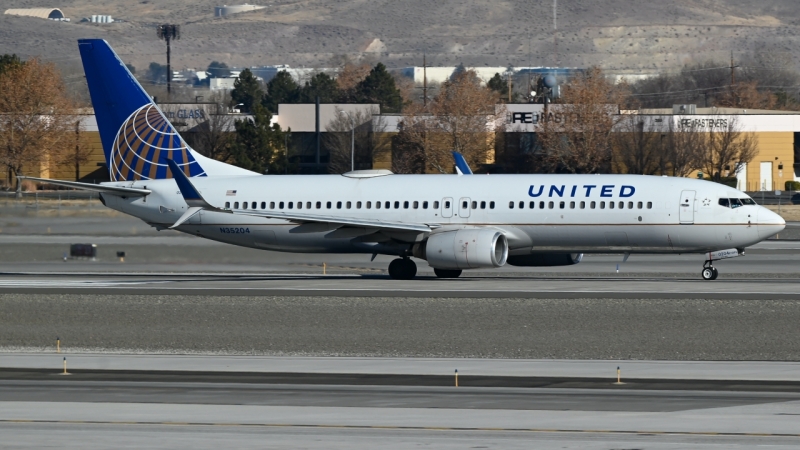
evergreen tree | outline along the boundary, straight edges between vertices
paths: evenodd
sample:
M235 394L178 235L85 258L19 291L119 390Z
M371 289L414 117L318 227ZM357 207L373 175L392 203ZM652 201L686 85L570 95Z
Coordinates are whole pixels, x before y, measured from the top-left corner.
M455 80L458 76L467 71L467 70L462 62L457 65L451 75L450 78L451 81Z
M165 84L167 79L167 66L152 61L149 65L148 70L146 75L146 79L150 80L155 84Z
M126 63L125 65L126 67L130 72L130 73L135 75L136 71L136 67L131 64Z
M253 117L235 121L235 139L232 149L232 158L237 166L263 174L270 173L282 173L285 162L282 151L278 151L283 148L283 133L278 124L270 125L272 116L266 108L259 104L255 104L252 111Z
M508 90L508 83L498 72L487 82L487 87L492 90L499 93L501 96L501 98L507 96Z
M215 78L224 78L228 77L231 73L227 64L221 62L213 61L208 65L207 71L210 77Z
M341 94L337 84L336 80L325 73L321 72L312 77L310 81L305 83L305 86L302 88L300 97L302 103L314 103L318 95L321 103L334 103L340 100Z
M267 83L267 91L262 100L262 105L266 107L273 114L278 112L278 104L283 103L297 103L300 98L300 88L288 72L284 70L278 72L274 78Z
M16 54L5 54L0 57L0 74L4 73L8 69L24 64Z
M382 112L395 113L399 113L403 105L403 100L400 92L396 85L393 77L388 72L382 63L378 63L371 71L369 75L357 85L356 92L356 98L359 103L380 103Z
M232 105L242 104L241 111L249 113L253 111L253 106L259 103L264 95L261 85L253 74L249 69L244 69L234 83L234 88L231 92Z

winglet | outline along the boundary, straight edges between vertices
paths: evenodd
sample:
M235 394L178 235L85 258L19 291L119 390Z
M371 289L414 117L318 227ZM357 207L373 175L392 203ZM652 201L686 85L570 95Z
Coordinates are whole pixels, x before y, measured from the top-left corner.
M166 161L168 165L184 199L189 206L215 209L208 203L204 199L185 174L180 166L173 159L167 159Z
M458 152L454 151L452 153L455 160L455 164L458 175L469 175L473 174L473 173L462 154Z

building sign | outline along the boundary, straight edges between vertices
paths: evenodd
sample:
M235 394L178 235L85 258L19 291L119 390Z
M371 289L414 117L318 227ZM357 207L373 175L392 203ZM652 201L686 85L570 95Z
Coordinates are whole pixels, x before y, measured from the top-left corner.
M728 127L728 118L690 118L682 117L678 119L678 121L680 128L685 129L724 129Z

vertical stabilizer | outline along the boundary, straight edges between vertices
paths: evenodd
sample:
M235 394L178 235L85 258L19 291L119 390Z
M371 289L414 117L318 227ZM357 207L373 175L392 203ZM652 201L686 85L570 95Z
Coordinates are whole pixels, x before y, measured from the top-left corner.
M165 160L170 159L189 177L213 175L254 175L254 173L207 158L194 152L186 143L106 41L99 39L83 39L78 41L81 56L111 181L173 178L171 170Z

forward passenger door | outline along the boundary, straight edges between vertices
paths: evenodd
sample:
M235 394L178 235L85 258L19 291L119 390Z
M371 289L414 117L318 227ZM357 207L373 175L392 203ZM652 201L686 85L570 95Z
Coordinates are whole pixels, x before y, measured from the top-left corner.
M681 224L693 224L694 220L694 216L695 198L696 191L690 190L684 190L681 194L680 203L679 218Z

